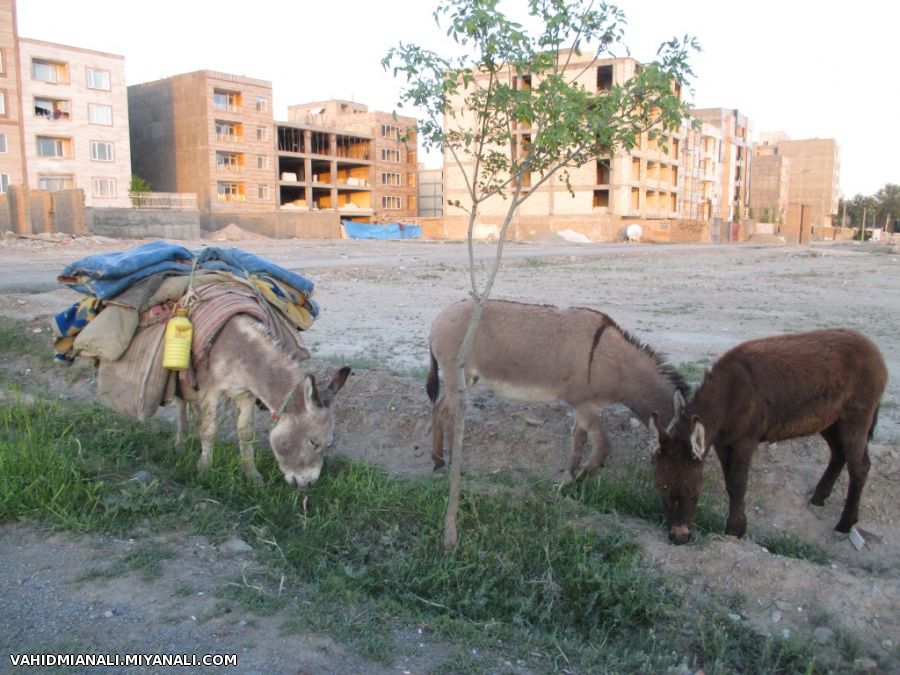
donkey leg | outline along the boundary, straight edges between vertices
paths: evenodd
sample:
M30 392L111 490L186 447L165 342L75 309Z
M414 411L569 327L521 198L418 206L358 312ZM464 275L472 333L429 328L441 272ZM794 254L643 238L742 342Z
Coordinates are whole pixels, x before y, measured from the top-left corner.
M175 444L176 450L180 453L184 448L184 440L188 423L188 404L184 399L176 398L177 410Z
M592 447L592 452L585 463L581 466L579 472L587 474L591 474L604 465L610 446L600 414L596 409L582 409L576 412L577 424L587 431Z
M569 471L573 479L578 477L582 459L584 446L587 441L588 434L587 430L581 427L576 419L572 430Z
M859 504L863 488L865 484L870 466L866 436L866 432L862 432L854 443L845 442L845 447L849 477L849 482L847 496L842 514L835 530L844 533L850 532L852 526L858 522L858 516Z
M217 421L216 417L218 398L218 393L209 393L196 404L198 434L201 441L201 453L198 463L198 471L202 473L210 466L212 460L213 448L217 430Z
M242 468L246 476L255 483L262 484L264 479L255 466L254 455L255 430L254 425L254 417L255 397L250 394L243 394L235 399L235 403L238 410L237 423L237 431L239 442Z
M723 449L723 453L727 458L728 472L725 476L726 487L729 497L729 510L725 528L726 534L740 538L744 536L746 528L745 498L748 481L750 461L755 447L751 445L739 445Z
M822 506L831 493L835 483L846 461L844 446L840 436L840 432L837 422L833 425L820 433L828 444L830 449L830 460L815 489L811 501L812 505Z
M434 406L432 412L432 428L433 436L432 451L431 455L433 460L434 470L438 470L445 465L444 456L444 429L445 419L446 397L441 397Z

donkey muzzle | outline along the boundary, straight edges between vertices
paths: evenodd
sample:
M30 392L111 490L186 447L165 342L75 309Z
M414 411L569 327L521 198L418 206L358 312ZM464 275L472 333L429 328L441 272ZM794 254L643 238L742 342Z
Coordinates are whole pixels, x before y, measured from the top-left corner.
M669 531L668 535L670 542L676 545L682 545L690 541L692 537L692 533L688 527L684 525L677 526L672 526Z

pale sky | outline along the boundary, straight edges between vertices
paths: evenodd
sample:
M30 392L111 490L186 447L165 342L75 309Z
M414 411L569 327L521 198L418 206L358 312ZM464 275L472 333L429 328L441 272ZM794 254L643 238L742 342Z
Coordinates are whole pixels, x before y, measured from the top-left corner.
M891 0L860 0L850 3L831 0L749 0L741 3L718 0L623 0L617 4L627 13L626 43L635 59L651 61L661 41L688 33L697 37L705 51L694 59L693 103L698 107L737 108L750 119L753 132L784 130L791 138L835 138L841 147L841 187L845 196L874 193L887 182L900 183L900 136L895 128L900 117L900 4ZM379 63L389 48L403 40L446 52L447 38L436 27L431 16L436 3L428 0L341 0L321 2L270 0L246 2L198 0L17 0L19 34L23 37L124 55L128 85L201 69L215 70L272 81L275 120L287 120L287 105L338 97L361 102L376 110L395 110L402 82L384 71ZM440 157L425 157L426 165L439 167ZM524 6L524 0L506 0L510 9Z

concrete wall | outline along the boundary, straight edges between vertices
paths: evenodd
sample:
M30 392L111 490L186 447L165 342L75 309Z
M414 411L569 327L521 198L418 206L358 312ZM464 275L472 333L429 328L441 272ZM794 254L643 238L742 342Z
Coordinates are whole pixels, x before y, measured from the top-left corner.
M87 234L86 219L83 191L79 189L53 192L36 190L26 191L22 186L14 185L9 187L8 194L0 195L0 228L22 234L61 232L72 234Z
M107 208L92 208L88 219L90 232L98 235L121 238L199 239L200 235L200 227L199 214L195 211L181 211L157 209Z
M272 213L252 214L233 213L229 214L210 214L202 218L203 231L214 231L233 224L244 230L272 238L338 239L342 236L339 216L336 212L294 213L281 211Z

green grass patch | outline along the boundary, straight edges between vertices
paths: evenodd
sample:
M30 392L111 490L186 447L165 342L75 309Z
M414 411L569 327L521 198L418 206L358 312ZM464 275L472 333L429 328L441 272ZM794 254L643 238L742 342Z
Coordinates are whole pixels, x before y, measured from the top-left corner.
M121 576L130 572L136 572L144 581L151 581L158 578L162 572L162 562L175 556L171 549L156 542L144 542L117 559L110 566L94 568L80 577L79 580L88 580L98 578L109 578Z
M769 550L773 554L806 560L821 565L830 563L831 559L822 548L806 541L791 533L778 533L754 538L757 543Z
M4 317L0 317L0 342L3 346L3 353L18 356L35 353L37 351L35 336L31 334L27 326L24 322L12 320ZM44 341L40 341L40 350L45 349Z
M570 487L568 500L548 481L534 481L518 491L497 483L480 490L467 481L460 509L460 542L454 554L445 554L441 544L448 485L444 476L405 480L365 463L330 458L316 487L302 491L286 486L270 453L260 453L258 465L267 482L261 487L243 479L236 447L220 442L211 467L202 477L195 472L196 447L176 455L170 425L155 422L136 424L98 406L69 403L0 404L0 520L30 519L73 530L99 532L182 528L217 538L236 533L255 545L260 559L276 572L267 580L248 579L224 585L221 594L259 613L288 612L288 629L325 631L346 640L365 656L388 663L396 657L395 631L423 625L449 649L445 672L482 672L496 667L498 657L520 659L534 671L662 672L683 662L710 672L805 672L814 661L808 648L742 631L717 614L699 612L650 573L637 544L624 532L606 527L592 514L626 512L663 523L646 468L624 481L603 475ZM141 547L113 565L114 572L134 570L152 579L165 556ZM721 522L702 502L697 524L702 532L706 517ZM151 480L131 479L137 469L150 472ZM309 601L293 602L298 588Z

